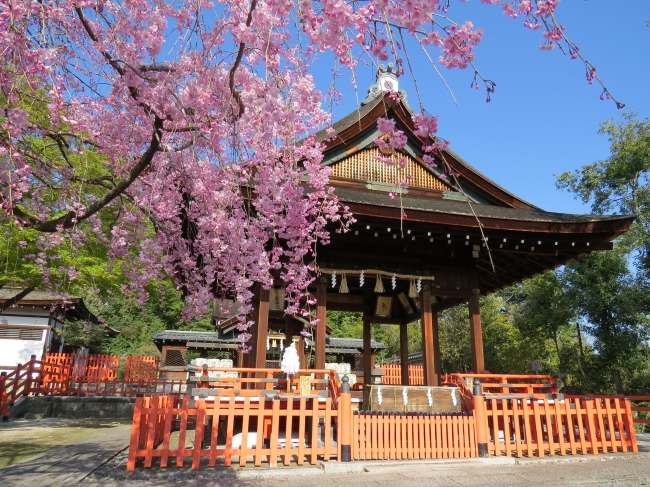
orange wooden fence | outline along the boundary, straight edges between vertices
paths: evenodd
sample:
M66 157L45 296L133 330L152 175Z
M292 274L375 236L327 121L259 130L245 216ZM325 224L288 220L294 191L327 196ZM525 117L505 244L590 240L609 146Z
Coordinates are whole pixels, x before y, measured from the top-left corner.
M475 424L473 415L468 413L444 414L410 413L374 413L358 412L353 415L352 428L352 459L357 460L391 460L477 457Z
M382 384L391 385L402 385L401 370L401 365L393 364L384 364L379 366L386 374L382 377ZM424 385L424 379L423 366L419 365L409 365L409 385Z
M483 408L488 436L487 447L488 455L527 457L535 456L577 454L637 451L637 446L629 400L617 397L595 396L571 396L559 394L552 399L545 398L509 395L492 397L475 396L474 400L477 413Z
M269 378L243 377L239 379L218 377L200 382L201 388L192 389L203 396L192 402L188 395L179 403L175 396L137 397L135 407L127 469L132 471L139 460L144 460L144 467L151 467L155 458L160 458L158 466L168 467L170 456L174 465L182 467L187 457L191 459L192 468L199 468L203 458L209 466L214 466L218 459L228 466L235 460L241 466L247 465L247 457L252 457L255 467L266 461L271 468L277 466L279 456L285 466L294 459L298 465L341 458L341 448L339 420L340 414L334 397L326 397L317 391L313 394L300 396L283 393L287 381ZM194 435L191 444L186 444L187 432L193 430ZM218 388L207 386L211 383L218 382L227 386ZM278 391L270 390L266 384L278 385ZM352 415L348 395L346 414ZM229 369L245 375L247 369ZM314 378L312 382L316 387L322 381ZM315 371L329 376L330 371ZM270 374L278 371L264 371ZM178 429L178 435L171 434Z
M36 361L36 356L32 356L29 362L19 366L8 374L3 372L0 376L0 416L5 418L9 416L11 406L22 397L33 394L89 396L134 396L140 394L164 393L169 394L184 394L186 390L186 381L156 380L151 378L150 370L140 378L136 378L140 373L132 374L130 380L118 380L114 372L114 358L84 359L81 367L75 367L74 356L67 354L47 354L45 361ZM137 357L131 361L135 369L140 371L144 368L136 364L143 362L151 362L148 357ZM91 371L88 375L81 371Z
M9 407L22 397L30 394L39 389L39 365L33 355L31 359L27 364L19 364L14 370L9 373L4 372L0 373L0 415L4 418L8 417L9 413Z
M89 381L87 380L106 381L117 380L120 361L120 357L113 355L94 355L81 355L76 357L74 367L74 380Z
M158 378L159 358L152 356L127 356L126 359L124 379L126 381L134 381L132 380L144 381L148 380L152 381L156 381Z
M650 404L650 396L644 396L639 395L635 396L623 396L630 400L632 404L631 408L634 418L634 423L650 425ZM644 413L642 416L637 413Z

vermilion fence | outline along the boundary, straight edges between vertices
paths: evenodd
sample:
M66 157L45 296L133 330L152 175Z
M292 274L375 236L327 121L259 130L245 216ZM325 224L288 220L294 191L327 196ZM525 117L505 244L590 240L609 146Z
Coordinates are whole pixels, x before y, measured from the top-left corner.
M91 396L134 396L140 394L167 393L183 394L186 389L186 381L157 380L151 372L152 357L133 357L126 362L131 368L131 374L125 374L124 380L117 380L115 356L101 356L97 359L80 359L81 366L76 366L74 356L67 354L47 354L44 361L38 361L34 355L28 363L19 366L9 374L3 372L0 376L0 416L7 418L10 412L10 407L22 397L33 394Z
M250 457L254 465L259 466L263 461L272 467L277 466L279 457L286 466L294 459L299 466L305 463L315 464L319 460L341 459L341 410L331 392L335 388L329 387L322 391L313 390L313 394L299 396L283 392L286 388L286 381L272 378L276 370L264 370L261 378L249 376L260 371L256 369L228 369L238 373L240 377L206 377L192 393L202 396L195 400L186 395L181 402L174 396L137 397L135 407L127 469L133 470L140 459L146 467L152 467L154 457L159 459L158 466L167 467L171 458L172 464L182 467L187 459L191 459L192 468L198 468L203 462L212 467L218 461L229 467L234 460L244 467ZM311 373L324 374L328 379L310 379L311 384L314 388L326 381L336 381L334 374L329 371L302 371L302 375ZM348 392L348 400L344 409L350 418L351 410ZM209 387L211 383L220 383L223 387ZM190 430L193 434L192 441L188 440ZM269 385L278 386L277 390L270 389Z
M382 383L388 385L398 385L402 384L401 371L401 365L393 364L385 364L378 366L386 373L382 378ZM423 366L419 365L409 365L409 385L424 385L424 379Z
M93 355L80 355L75 358L74 365L74 380L89 381L112 381L117 380L121 357L114 355ZM48 358L46 354L44 361L47 362Z
M147 380L154 381L158 379L158 375L160 362L158 357L150 356L127 356L126 359L124 380L129 381L136 380L145 381Z
M551 399L521 396L499 396L492 398L475 397L475 407L484 409L485 418L488 435L487 450L489 455L504 456L535 456L577 454L637 451L637 447L630 402L625 398L601 396L571 396L560 394Z
M634 416L634 423L649 425L645 427L650 429L650 396L636 395L638 396L624 396L632 402L631 410Z
M352 459L357 460L392 460L415 459L455 458L477 457L477 453L474 417L471 413L441 414L409 413L370 413L358 412L353 415L352 426Z

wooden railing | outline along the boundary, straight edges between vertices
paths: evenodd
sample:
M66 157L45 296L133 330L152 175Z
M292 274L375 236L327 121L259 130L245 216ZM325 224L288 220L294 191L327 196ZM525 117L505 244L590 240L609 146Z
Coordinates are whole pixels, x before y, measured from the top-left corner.
M159 459L158 466L168 467L170 458L176 466L183 466L186 458L191 458L192 468L198 468L204 459L208 466L214 466L219 458L227 467L236 459L240 466L246 466L247 457L252 457L254 465L259 466L265 460L271 468L277 466L279 456L287 466L294 457L298 465L307 463L314 464L319 460L341 459L341 433L340 420L349 421L345 429L349 432L351 411L349 393L336 395L347 407L337 410L331 387L304 396L286 392L286 379L272 379L277 370L241 369L226 369L231 372L237 372L238 377L210 377L202 374L225 370L203 368L199 386L190 389L201 397L186 396L179 402L176 396L153 396L136 398L127 469L132 471L141 459L145 468L152 467L154 457ZM310 379L315 388L327 381L336 384L335 372L325 370L305 370L296 375L312 374L325 375L329 379ZM192 443L186 444L187 432L193 430L194 435ZM179 435L172 439L172 432L177 430ZM299 385L299 379L293 379L292 384ZM349 416L343 419L342 410Z
M500 394L554 394L558 392L557 383L557 379L551 375L500 374L489 374L457 373L455 374L444 374L442 377L442 383L448 385L453 385L462 389L471 390L474 378L480 380L483 393Z
M474 416L470 413L442 414L408 413L376 413L358 412L353 415L352 428L352 459L357 460L392 460L415 459L455 458L477 457Z
M477 428L481 428L484 421L488 455L503 456L534 456L578 454L637 451L637 447L629 399L604 396L573 396L558 394L551 399L528 396L505 395L501 396L475 396L474 400L477 416L482 412L486 416L477 419Z
M0 416L6 419L10 412L9 408L22 397L30 394L38 390L40 383L39 378L40 366L40 362L36 361L36 357L32 356L29 362L25 364L19 364L14 370L9 373L4 372L0 373Z
M401 369L401 365L393 364L383 364L378 367L386 373L382 378L382 384L391 385L402 385ZM419 365L409 365L409 385L424 385L424 377L423 366Z
M62 353L55 356L48 356L46 361L38 361L33 355L28 363L19 366L8 374L3 372L0 376L0 416L6 419L10 413L10 407L16 403L21 397L35 394L44 395L92 396L112 396L131 397L141 394L184 394L186 390L186 381L159 380L148 377L132 380L117 380L112 373L103 373L94 372L89 376L78 373L80 369L75 370L74 363ZM98 361L85 361L86 371L89 367L104 368L103 365L97 365Z

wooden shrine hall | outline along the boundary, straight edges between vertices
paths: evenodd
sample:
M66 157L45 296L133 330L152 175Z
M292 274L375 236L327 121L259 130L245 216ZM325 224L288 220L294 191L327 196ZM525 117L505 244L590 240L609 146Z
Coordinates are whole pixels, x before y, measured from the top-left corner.
M424 386L437 386L441 373L437 313L462 303L469 304L473 367L476 374L485 372L479 298L564 264L590 252L613 249L612 240L629 230L633 216L576 215L546 212L512 194L479 172L448 148L435 154L436 168L425 165L422 147L433 141L416 135L412 114L393 68L382 67L362 106L333 125L336 135L316 134L325 147L323 164L332 167L330 181L341 204L349 207L356 221L347 233L336 233L331 226L331 244L318 247L318 263L321 272L310 289L317 299L316 314L319 321L315 333L315 369L325 368L326 310L363 312L364 350L370 350L372 323L400 325L402 365L408 363L407 324L421 320L423 342ZM247 366L261 368L265 366L270 296L275 290L258 289L254 297L255 323ZM377 120L382 117L392 119L409 140L403 149L382 152L374 141L384 135L377 129ZM371 354L364 354L364 382L370 383ZM408 385L408 367L402 367L402 384ZM393 166L376 159L379 155L392 158ZM287 326L297 326L294 318L286 317ZM444 168L456 174L455 179L443 173ZM404 189L399 185L404 179L409 184Z

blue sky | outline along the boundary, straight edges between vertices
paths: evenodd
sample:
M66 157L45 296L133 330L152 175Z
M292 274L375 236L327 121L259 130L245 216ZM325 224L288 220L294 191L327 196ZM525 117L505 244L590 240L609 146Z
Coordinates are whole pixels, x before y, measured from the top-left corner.
M500 7L481 4L478 0L465 3L453 2L447 15L458 23L471 19L475 26L484 28L483 41L476 50L476 64L483 74L498 84L491 103L485 103L485 91L469 89L473 72L441 68L459 103L457 107L426 59L414 46L410 50L425 108L431 113L439 115L439 135L450 140L452 149L480 171L513 193L548 211L588 214L589 208L570 194L556 189L554 175L606 158L610 152L607 138L596 133L601 122L620 113L612 101L600 101L600 87L586 83L584 64L563 55L558 49L548 52L539 50L542 39L539 31L534 32L522 27L523 19L513 20L503 15ZM637 111L642 118L650 117L650 28L644 22L650 15L650 0L562 0L556 12L557 17L566 28L565 32L580 48L583 55L594 65L610 90L630 110ZM345 98L344 104L334 107L334 117L338 119L356 108L356 94L348 81L342 80L337 84ZM375 79L374 69L363 67L359 75L359 98L364 99L368 87ZM418 107L415 89L408 73L400 79L400 88L406 89L412 107ZM318 76L319 89L327 91L332 77L326 71Z

